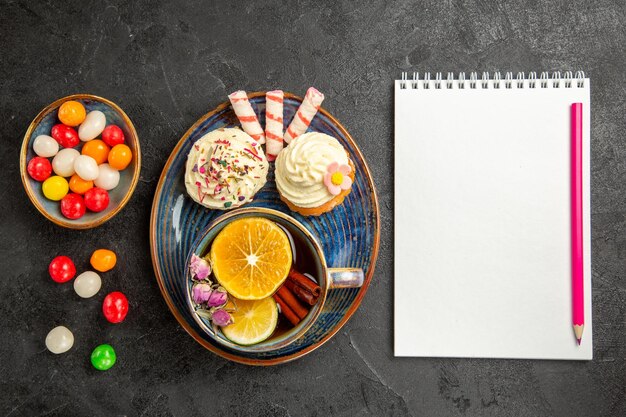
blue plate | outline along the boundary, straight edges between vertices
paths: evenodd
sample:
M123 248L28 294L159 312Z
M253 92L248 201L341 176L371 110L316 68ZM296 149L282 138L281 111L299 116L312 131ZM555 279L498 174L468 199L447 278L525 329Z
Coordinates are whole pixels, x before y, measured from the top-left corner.
M212 339L195 321L186 301L185 260L195 240L211 221L220 216L225 211L207 209L196 203L185 193L184 178L186 158L193 143L207 133L218 128L240 126L229 102L225 102L196 122L185 134L173 150L162 172L153 202L150 232L152 258L158 284L168 306L183 328L197 341L209 350L229 360L252 365L272 365L294 360L314 350L330 339L347 321L358 307L371 281L378 253L380 232L379 209L373 181L365 160L354 141L343 126L321 107L308 130L329 134L338 139L348 152L355 166L355 179L352 191L340 206L318 217L305 217L291 211L280 199L274 183L273 165L271 165L267 183L245 207L261 207L275 209L288 214L300 221L320 242L329 266L362 268L366 277L362 288L334 290L330 292L319 318L301 339L283 348L268 352L246 353L229 349ZM303 100L299 97L285 92L284 107L285 128L289 123ZM263 126L265 119L265 92L249 94L250 101Z
M42 110L35 118L29 127L23 140L20 158L21 177L26 192L34 206L48 219L59 226L75 229L86 229L98 226L110 219L122 209L129 200L137 184L140 175L141 155L138 137L132 122L122 109L114 103L104 98L87 94L78 94L59 99ZM42 191L42 183L34 180L27 174L27 163L36 155L33 150L32 145L36 137L40 135L46 135L51 136L51 130L54 125L60 123L57 116L59 107L65 102L71 100L78 101L85 106L87 112L98 110L105 114L107 125L114 124L121 128L125 137L125 144L129 146L133 155L131 162L126 169L120 171L120 180L117 187L109 191L110 203L106 209L97 213L88 211L79 219L71 220L64 217L60 211L60 201L52 201L45 198ZM82 141L75 149L80 150L83 145ZM52 162L52 158L47 158Z

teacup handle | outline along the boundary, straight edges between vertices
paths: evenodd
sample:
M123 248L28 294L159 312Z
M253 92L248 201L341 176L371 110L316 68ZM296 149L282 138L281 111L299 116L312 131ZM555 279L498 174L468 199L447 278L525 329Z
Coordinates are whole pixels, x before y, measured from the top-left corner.
M352 268L328 268L329 279L329 289L348 288L358 288L362 286L364 281L364 274L362 269Z

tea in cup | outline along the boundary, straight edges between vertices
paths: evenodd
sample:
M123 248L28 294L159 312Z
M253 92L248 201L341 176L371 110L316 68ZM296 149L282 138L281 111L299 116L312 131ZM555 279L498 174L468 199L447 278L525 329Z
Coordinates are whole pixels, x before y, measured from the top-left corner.
M364 275L361 269L328 267L321 247L316 238L297 219L278 211L262 208L245 208L235 210L217 218L197 239L189 256L186 278L188 291L187 301L195 320L214 340L237 351L250 352L263 352L282 348L294 342L307 332L320 316L329 292L337 288L354 288L363 285Z

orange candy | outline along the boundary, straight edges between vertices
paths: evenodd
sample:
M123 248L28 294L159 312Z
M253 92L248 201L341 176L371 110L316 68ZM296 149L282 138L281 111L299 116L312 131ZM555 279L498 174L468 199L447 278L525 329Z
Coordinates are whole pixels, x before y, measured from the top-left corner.
M71 191L77 194L83 194L94 186L93 181L87 181L82 179L78 174L74 174L70 179L69 183L69 187Z
M63 103L60 107L58 111L58 117L61 122L65 125L73 127L77 126L85 120L86 116L86 111L84 106L80 102L74 101L68 101Z
M117 170L122 170L126 168L130 163L132 159L132 153L130 149L127 145L123 144L118 144L112 148L108 155L108 159L109 165L113 168Z
M86 142L83 146L81 153L88 156L92 157L97 163L99 165L107 162L110 150L110 147L105 143L101 140L97 139Z
M99 249L93 252L91 257L90 262L94 269L100 272L105 272L111 270L115 266L116 262L116 255L113 251L105 249Z

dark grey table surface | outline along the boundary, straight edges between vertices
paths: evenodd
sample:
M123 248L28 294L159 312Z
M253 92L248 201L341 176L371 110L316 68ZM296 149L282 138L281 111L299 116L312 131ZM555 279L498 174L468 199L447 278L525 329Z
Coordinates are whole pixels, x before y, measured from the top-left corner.
M251 416L406 416L626 416L626 281L626 204L625 83L626 7L621 1L478 1L435 0L422 3L406 1L341 2L329 1L260 1L253 3L182 1L2 1L0 6L1 152L0 200L5 208L0 218L0 414L7 416L222 415ZM394 358L392 349L393 269L393 102L392 81L403 71L543 71L584 69L592 79L592 215L594 360L589 362ZM192 123L236 89L259 90L278 88L302 94L312 84L326 94L325 105L352 133L368 160L378 189L382 226L381 249L374 278L360 309L340 332L322 348L292 364L258 369L228 362L203 349L177 323L161 297L151 267L148 233L150 209L157 179L173 146ZM110 222L95 230L73 231L58 228L40 215L27 199L19 179L19 149L25 129L39 110L59 97L78 92L94 93L116 101L133 119L141 139L143 164L140 182L130 204ZM92 300L77 300L71 285L57 286L46 275L48 261L58 253L72 254L81 270L94 247L110 247L119 254L120 264L108 277L100 294ZM131 301L131 312L123 325L108 325L100 315L100 301L105 291L123 288ZM44 338L49 329L62 323L74 330L76 345L69 353L57 356L45 351ZM107 373L96 372L89 364L90 349L106 340L116 345L120 362Z

